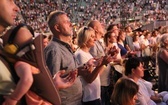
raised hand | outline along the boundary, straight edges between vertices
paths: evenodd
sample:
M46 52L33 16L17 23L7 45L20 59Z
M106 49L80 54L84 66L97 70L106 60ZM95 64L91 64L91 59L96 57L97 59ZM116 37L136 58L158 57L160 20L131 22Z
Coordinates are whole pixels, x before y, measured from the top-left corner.
M110 48L107 54L108 55L114 56L118 54L119 53L119 49L116 48L116 46L114 46Z
M113 61L114 57L110 55L106 55L108 56L104 56L100 58L95 58L96 61L95 62L96 66L106 65L111 62Z

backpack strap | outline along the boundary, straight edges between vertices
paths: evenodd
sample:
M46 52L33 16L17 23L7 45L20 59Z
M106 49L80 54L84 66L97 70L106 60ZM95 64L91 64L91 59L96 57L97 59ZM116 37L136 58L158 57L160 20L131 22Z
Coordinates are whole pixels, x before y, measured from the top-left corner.
M0 50L0 54L3 55L8 58L13 60L18 61L18 60L26 62L35 67L39 69L40 71L40 73L36 74L33 75L34 80L32 85L31 90L46 100L55 105L61 105L61 100L58 91L55 86L54 83L53 79L46 64L45 57L44 59L44 54L43 49L44 51L43 40L43 36L40 35L36 37L31 44L35 47L31 48L28 51L27 49L25 50L20 49L18 53L22 50L21 52L25 53L23 54L18 54L22 56L19 56L10 54Z

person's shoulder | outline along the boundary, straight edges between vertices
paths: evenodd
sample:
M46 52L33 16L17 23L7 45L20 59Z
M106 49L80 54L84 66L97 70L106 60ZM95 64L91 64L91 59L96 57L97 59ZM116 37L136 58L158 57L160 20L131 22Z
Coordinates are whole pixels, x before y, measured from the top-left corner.
M145 82L145 80L141 79L139 79L137 83L137 84L142 85L146 85Z
M26 37L27 39L32 38L32 34L26 27L22 27L18 30L17 35L20 39L21 41L22 39L23 38ZM23 36L24 36L25 37L23 37Z
M98 47L101 45L96 41L93 47L90 48L90 52L91 51L98 49Z
M94 46L98 45L99 43L98 39L96 42L95 40L95 45Z
M53 48L54 49L59 46L59 43L55 41L51 41L46 47L47 48Z
M83 53L84 52L80 49L79 49L73 54L76 56L82 55Z
M44 52L56 51L58 48L58 44L52 41L44 48Z

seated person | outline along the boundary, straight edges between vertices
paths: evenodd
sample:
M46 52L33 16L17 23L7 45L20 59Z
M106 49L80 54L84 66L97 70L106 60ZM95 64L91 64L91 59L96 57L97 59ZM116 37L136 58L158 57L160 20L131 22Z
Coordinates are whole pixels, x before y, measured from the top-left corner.
M129 78L137 83L139 87L139 90L137 95L138 97L138 101L141 102L137 105L166 105L166 104L163 100L163 99L162 95L154 94L152 92L151 88L148 87L150 86L145 84L147 84L144 80L140 79L144 76L144 69L142 64L139 58L135 58L136 57L132 58L129 58L125 65L125 75L129 77L127 78Z
M112 105L135 105L137 98L136 94L138 93L138 89L139 89L138 85L133 81L127 78L120 78L116 83L114 87L114 88L111 99L112 101Z

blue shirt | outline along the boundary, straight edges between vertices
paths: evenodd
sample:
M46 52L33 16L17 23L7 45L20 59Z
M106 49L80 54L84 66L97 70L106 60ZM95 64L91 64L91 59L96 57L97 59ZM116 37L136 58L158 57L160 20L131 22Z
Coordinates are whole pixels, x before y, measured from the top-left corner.
M123 56L127 54L127 52L126 48L122 46L122 45L118 43L118 47L122 50L120 50L121 56Z

